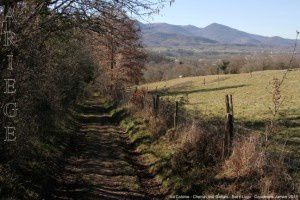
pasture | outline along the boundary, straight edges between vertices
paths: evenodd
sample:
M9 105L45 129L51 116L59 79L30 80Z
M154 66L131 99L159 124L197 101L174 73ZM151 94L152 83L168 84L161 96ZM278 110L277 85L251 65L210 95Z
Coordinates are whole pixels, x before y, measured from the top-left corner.
M274 108L273 99L273 82L274 78L282 79L284 71L278 70L265 71L253 72L252 75L248 73L242 74L214 75L206 76L180 78L167 81L158 82L147 84L140 86L152 91L161 91L165 94L163 98L169 97L174 100L183 97L188 98L188 103L184 106L191 111L199 111L200 115L207 119L214 118L225 118L225 94L233 94L234 114L235 122L246 127L263 132L265 128L265 123L272 118L272 109ZM289 144L292 149L297 151L299 156L300 132L300 70L295 70L287 72L287 77L280 88L281 102L279 113L275 118L282 123L280 130L276 135L274 139L278 139L282 142Z
M192 77L181 78L148 84L142 86L140 87L145 87L152 91L159 90L166 91L166 96L170 96L177 99L183 96L188 97L189 102L186 106L192 110L196 109L201 111L201 113L207 117L214 117L216 116L223 117L225 112L225 102L224 98L226 94L233 94L235 113L235 119L240 120L254 121L265 120L271 117L270 109L273 105L272 100L272 84L273 78L282 78L284 71L271 70L273 71L268 71L252 72L252 78L249 73L241 74L219 75ZM289 71L281 89L281 95L283 100L280 113L282 117L295 118L299 117L300 113L300 70Z

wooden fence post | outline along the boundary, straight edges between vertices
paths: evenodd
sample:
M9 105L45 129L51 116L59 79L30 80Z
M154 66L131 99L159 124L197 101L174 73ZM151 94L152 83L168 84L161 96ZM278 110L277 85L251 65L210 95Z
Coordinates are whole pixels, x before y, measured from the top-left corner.
M178 101L176 101L175 104L174 121L174 129L176 129L178 125Z
M227 95L225 96L226 112L225 130L224 139L223 154L223 158L224 158L228 157L231 153L232 149L232 145L234 134L233 128L234 130L233 123L234 122L233 115L233 106L232 95Z
M203 85L206 85L206 79L204 77L203 81Z
M142 100L141 105L142 103L142 109L146 108L145 107L146 96L146 92L144 91L143 90L142 96Z
M160 96L158 93L156 96L156 112L158 115L159 111L159 107L160 99L159 101Z
M152 110L155 115L156 109L156 100L154 95L152 95Z
M159 110L159 99L160 97L157 93L156 95L152 95L152 99L153 103L152 106L152 110L155 116L158 114Z

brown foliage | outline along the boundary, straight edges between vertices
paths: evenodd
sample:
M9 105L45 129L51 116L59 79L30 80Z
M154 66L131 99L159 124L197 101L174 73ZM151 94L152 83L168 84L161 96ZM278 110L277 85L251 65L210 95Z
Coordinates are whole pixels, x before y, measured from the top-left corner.
M252 137L245 139L241 139L237 141L235 141L233 150L231 156L225 162L223 168L224 172L224 176L227 178L235 178L247 176L250 176L254 174L262 174L263 172L263 168L265 160L265 156L264 152L261 147L260 149L259 146L259 137Z
M181 130L177 133L178 137L178 140L180 143L178 151L172 160L172 165L176 171L181 170L181 167L185 166L186 167L202 167L200 168L213 167L221 160L222 150L222 138L219 134L208 129L202 125L201 120L198 119L197 122L195 121L191 124L186 124L185 128Z
M146 97L147 91L143 88L141 89L139 89L135 90L130 100L131 103L137 107L137 109L144 109L146 101Z
M112 7L110 9L110 14L104 16L107 31L105 34L97 35L93 34L93 42L91 46L98 61L99 65L99 73L95 74L101 78L96 77L96 81L101 81L102 87L106 87L106 92L111 94L114 98L119 99L123 96L124 90L130 86L137 84L142 80L142 72L146 58L146 56L142 48L139 32L135 21L128 18L126 14ZM104 76L106 81L102 82Z
M184 60L183 64L179 64L179 62L176 62L160 55L160 56L164 58L156 58L152 52L150 59L147 64L144 75L146 82L152 82L172 79L177 78L182 75L183 77L190 76L202 76L218 74L218 67L215 66L219 64L219 62L217 59L203 59L199 60L196 58L179 58ZM300 58L299 56L294 59L289 67L290 59L290 55L286 54L282 55L270 55L266 54L264 55L255 55L237 56L225 57L224 59L229 62L229 63L224 72L230 74L247 73L256 71L271 70L280 70L292 68L300 68Z
M116 78L123 81L124 77L136 75L130 84L137 81L140 77L137 69L133 74L129 69L133 65L140 67L138 62L143 59L142 54L132 58L130 53L139 48L134 23L124 14L131 11L135 15L143 15L142 10L148 13L153 13L164 1L154 3L142 0L118 1L69 0L55 1L19 0L15 1L0 1L0 22L4 21L4 16L11 7L13 11L14 19L11 29L16 35L14 45L7 47L3 47L4 40L3 27L1 23L0 52L0 78L11 77L16 79L16 94L10 95L0 95L0 106L2 111L3 103L16 102L18 109L18 116L11 120L0 114L0 126L2 134L5 126L9 124L15 126L17 138L16 142L4 143L4 133L0 137L0 198L33 199L49 199L54 186L53 179L57 176L62 163L63 151L68 142L69 134L74 130L73 123L69 121L68 110L76 100L83 93L85 88L91 81L95 82L100 78L110 84L110 77L99 76L99 60L95 55L95 49L91 48L95 38L100 38L111 34L107 21L111 18L115 21L120 20L114 31L115 40L128 42L119 46L119 55L122 51L122 56L118 60L120 68L127 69L119 73ZM14 56L13 71L7 70L8 59L7 55L12 52ZM121 15L115 16L110 15L112 5L116 8ZM11 175L7 178L2 174L4 165ZM0 90L5 91L5 85L1 83ZM96 48L98 55L105 52ZM119 81L114 83L118 86L122 86ZM124 32L129 30L130 37ZM121 16L125 20L116 19Z
M263 146L259 136L253 136L249 137L245 137L237 139L234 144L232 155L225 161L221 171L220 172L217 177L219 178L223 178L236 181L226 187L227 191L234 194L250 194L252 193L264 195L284 195L292 193L294 191L293 186L293 182L283 161L283 155L277 155L273 153L268 153Z

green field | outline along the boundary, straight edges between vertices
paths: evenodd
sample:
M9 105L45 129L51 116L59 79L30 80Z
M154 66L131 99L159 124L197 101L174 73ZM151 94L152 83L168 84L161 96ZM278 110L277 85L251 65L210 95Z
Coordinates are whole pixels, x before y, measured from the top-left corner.
M253 72L252 77L248 74L222 75L219 76L219 82L217 75L193 77L174 79L169 81L159 82L144 85L141 87L146 87L150 90L167 90L168 95L177 98L188 95L189 102L187 106L190 109L199 109L206 117L220 116L224 116L225 112L225 94L232 94L234 101L234 108L235 118L239 120L249 120L251 121L264 120L271 117L269 107L272 107L272 81L274 77L281 78L283 75L284 71L262 71L260 72ZM287 77L281 89L283 98L284 100L281 109L281 114L285 114L288 118L295 118L300 116L300 70L289 71ZM204 86L204 78L206 83Z
M161 93L163 98L169 98L174 101L184 97L188 100L185 106L189 112L198 111L194 113L200 115L209 123L215 120L221 120L225 119L225 94L232 94L234 110L235 127L238 127L235 132L237 134L251 134L260 133L263 135L266 129L267 122L272 118L272 113L270 109L274 107L273 102L273 82L275 77L281 80L285 72L280 70L270 70L266 71L253 72L252 75L248 73L240 74L216 75L179 78L171 80L147 84L141 86L153 92L157 91ZM279 113L275 119L279 126L270 138L272 142L272 146L271 151L283 152L287 153L286 165L294 180L300 184L300 175L299 171L300 163L300 70L294 70L287 73L287 77L280 88L282 102ZM297 191L300 192L300 187L297 185Z
M274 78L282 78L284 71L276 70L253 72L252 76L248 73L242 74L218 75L181 78L148 84L141 86L153 90L164 91L166 96L177 99L183 96L188 97L189 102L186 104L187 110L198 110L202 116L206 118L225 117L225 94L233 94L234 114L235 121L240 124L246 124L255 129L262 131L264 130L264 124L268 119L273 118L269 107L273 108L272 97L272 82ZM300 135L300 70L294 70L288 72L287 76L281 88L281 95L283 100L278 117L285 125L278 134L279 138L287 139L294 149L299 153Z

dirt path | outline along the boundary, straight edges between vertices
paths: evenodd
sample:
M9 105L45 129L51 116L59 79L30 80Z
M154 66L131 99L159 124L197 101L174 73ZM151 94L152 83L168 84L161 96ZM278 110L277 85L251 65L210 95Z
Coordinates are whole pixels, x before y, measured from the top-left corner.
M105 200L106 199L130 200L139 199L164 199L160 195L160 184L147 171L146 167L138 163L138 155L131 149L125 134L117 125L114 125L112 117L108 114L109 110L102 107L91 101L80 106L81 112L79 116L80 130L74 139L73 144L73 155L68 160L67 165L60 178L57 192L54 196L55 199L78 199L82 200L97 199Z

